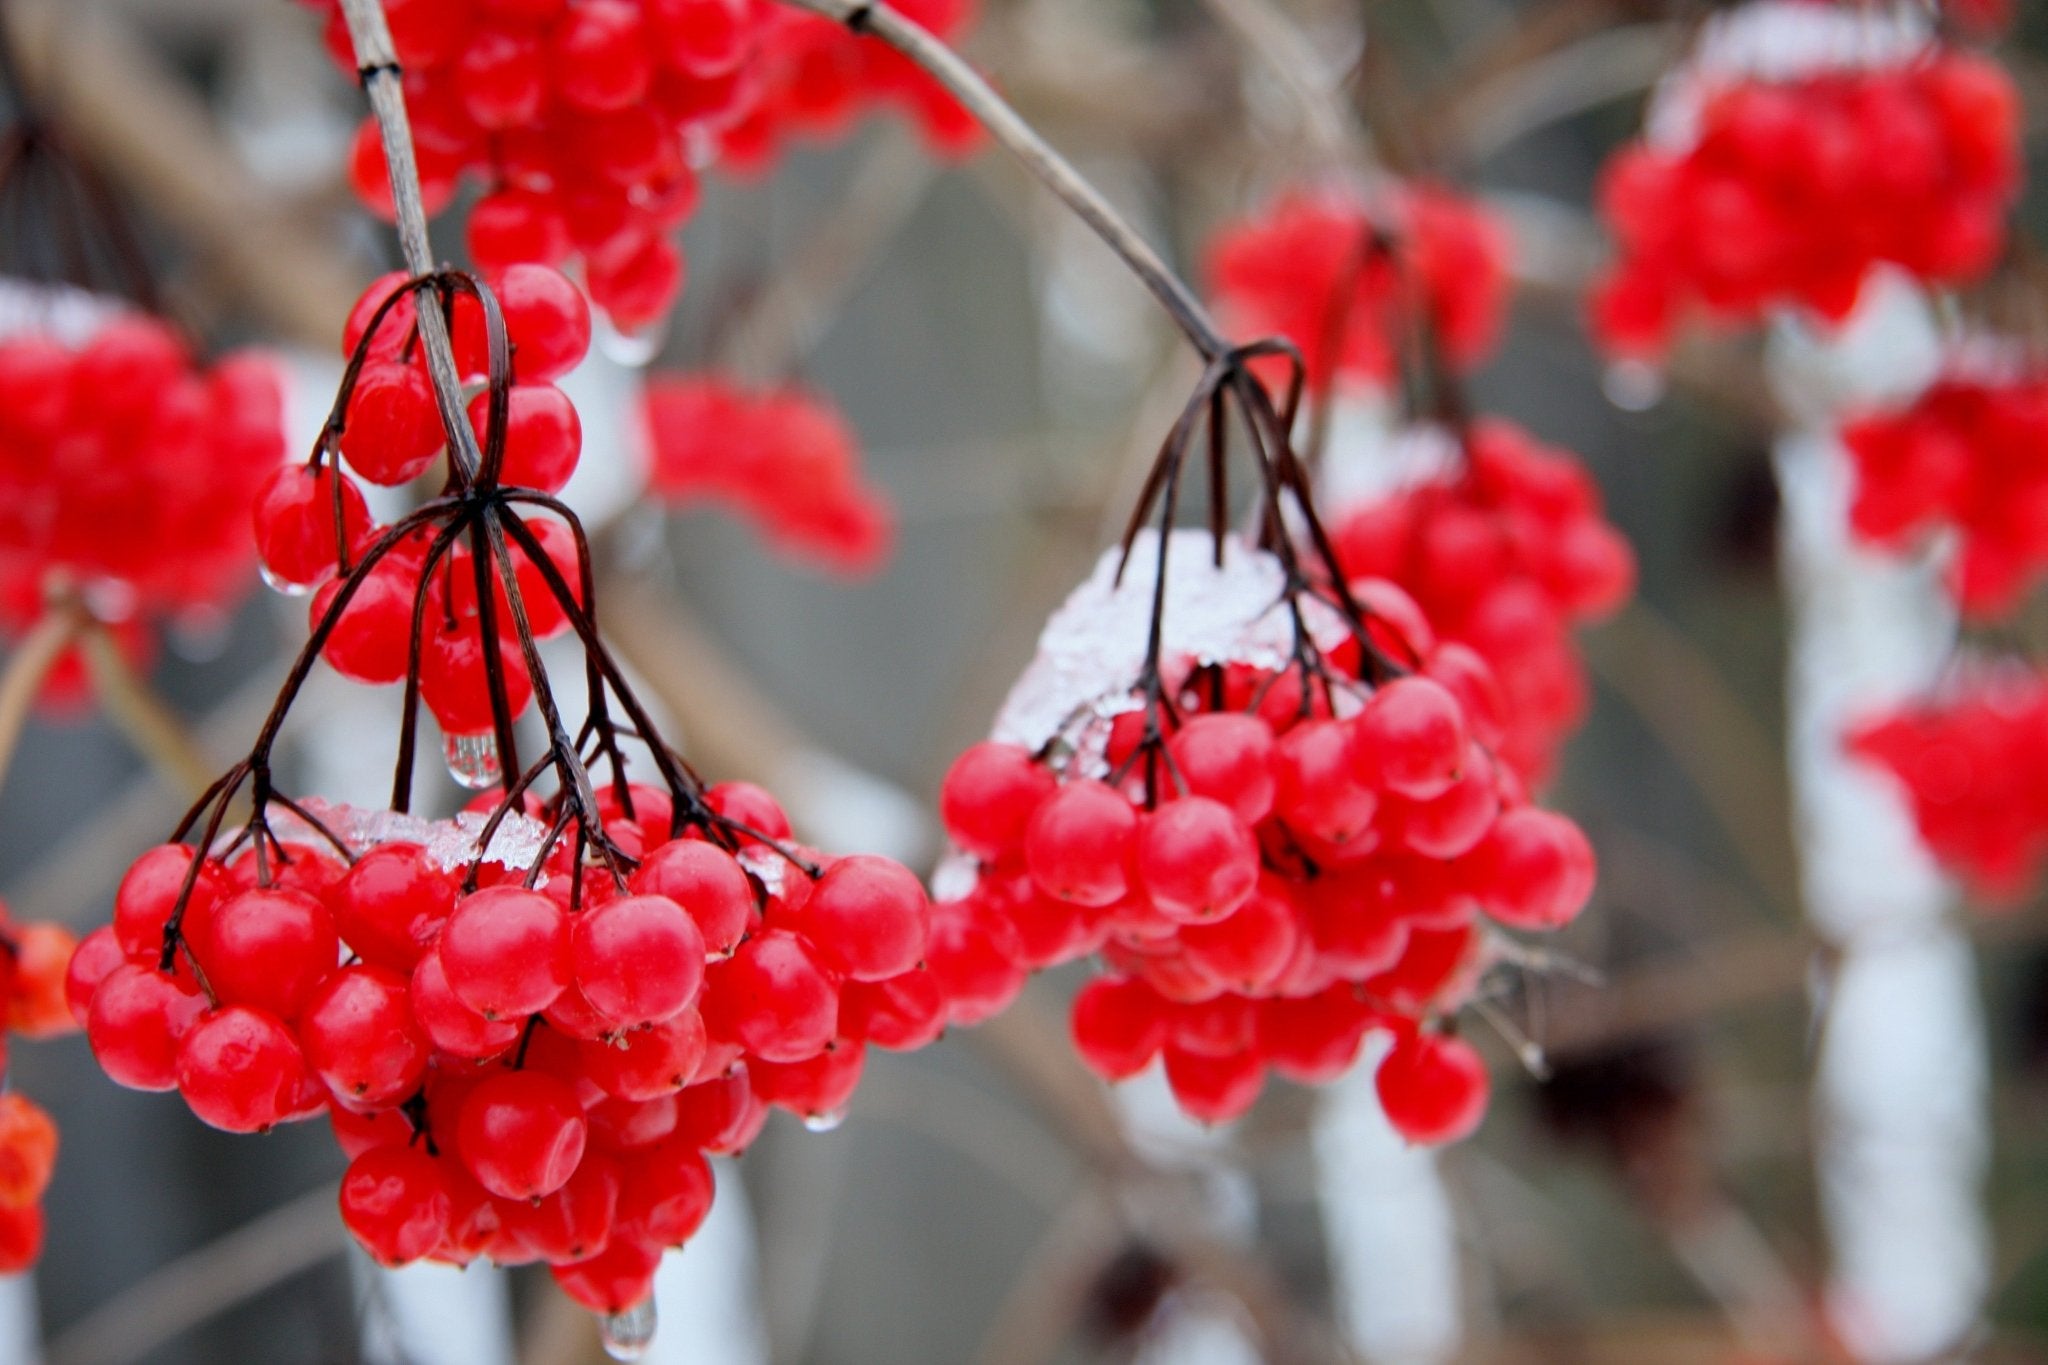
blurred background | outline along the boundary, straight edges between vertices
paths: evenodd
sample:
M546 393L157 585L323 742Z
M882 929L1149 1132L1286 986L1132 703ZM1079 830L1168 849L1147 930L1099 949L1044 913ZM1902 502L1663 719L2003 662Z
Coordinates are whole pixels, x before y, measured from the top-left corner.
M1606 248L1588 205L1601 160L1636 130L1647 88L1681 51L1691 8L1631 0L988 0L967 49L1019 106L1169 254L1192 269L1211 230L1311 168L1311 109L1328 101L1365 129L1357 157L1440 174L1486 198L1513 227L1519 276L1510 332L1473 398L1585 458L1642 561L1638 600L1586 639L1597 699L1551 796L1589 828L1603 863L1594 909L1500 990L1467 1031L1493 1063L1496 1103L1477 1138L1438 1153L1406 1150L1378 1118L1367 1075L1316 1094L1276 1084L1246 1122L1212 1133L1184 1122L1145 1079L1114 1095L1081 1070L1064 1039L1074 969L1036 978L1011 1013L914 1056L877 1055L846 1125L817 1136L779 1115L742 1162L724 1162L715 1224L664 1273L658 1360L703 1362L1416 1361L2048 1360L2048 923L2038 902L1992 918L1952 901L1912 930L1913 961L1847 989L1856 943L1800 854L1829 820L1789 784L1800 655L1786 604L1831 575L1887 574L1900 609L1934 611L1925 571L1870 568L1789 535L1773 443L1801 425L1799 338L1688 346L1658 395L1606 370L1587 344L1580 299ZM1111 257L999 151L940 167L888 116L833 148L800 150L758 184L714 178L685 239L691 283L663 336L608 340L569 384L586 424L585 461L566 497L604 530L603 623L706 775L763 781L819 846L936 859L932 795L950 757L982 735L1045 618L1113 536L1197 366ZM342 1157L315 1124L253 1140L209 1132L173 1101L113 1088L78 1038L14 1048L13 1078L60 1120L64 1144L40 1268L7 1288L8 1359L80 1365L354 1361L546 1365L601 1359L592 1321L529 1272L371 1272L332 1211ZM131 207L172 310L212 346L261 343L290 366L294 450L307 449L339 377L339 323L362 286L397 262L388 232L356 207L342 176L361 96L321 49L317 16L284 0L0 0L24 80ZM897 552L883 573L853 584L793 566L720 514L662 514L641 500L635 369L712 365L810 382L842 404L900 515ZM0 794L0 889L16 916L97 925L126 862L169 830L190 796L106 719L36 717ZM258 591L228 617L180 623L150 678L211 770L242 751L304 634L299 605ZM396 701L320 674L288 736L295 787L376 800ZM2026 4L2001 53L2043 117L2045 16ZM1914 856L1899 817L1852 828L1848 857L1873 875ZM436 222L441 249L457 251L459 206Z

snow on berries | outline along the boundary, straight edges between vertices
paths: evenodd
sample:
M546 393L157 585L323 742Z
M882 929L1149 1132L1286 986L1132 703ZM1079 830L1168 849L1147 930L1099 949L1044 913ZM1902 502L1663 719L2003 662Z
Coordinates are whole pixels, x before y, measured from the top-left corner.
M1353 583L1356 599L1373 603L1363 636L1322 596L1294 596L1281 559L1229 537L1217 566L1207 532L1138 535L1122 577L1113 551L1052 619L988 740L960 754L942 784L940 813L961 856L942 873L927 957L956 1022L973 1022L1003 1008L1031 971L1093 955L1104 969L1075 999L1071 1026L1079 1056L1106 1080L1123 1080L1159 1061L1182 1109L1205 1122L1230 1120L1251 1107L1270 1073L1306 1083L1326 1082L1353 1066L1369 1034L1387 1034L1391 1049L1378 1081L1389 1117L1410 1140L1437 1143L1469 1133L1485 1108L1486 1071L1447 1025L1489 961L1492 925L1542 932L1571 922L1593 890L1593 850L1569 819L1530 805L1514 768L1496 757L1477 709L1497 683L1473 651L1402 634L1423 612L1393 583ZM1162 558L1161 646L1149 648L1147 623Z
M1209 244L1207 271L1219 318L1235 336L1284 336L1301 352L1310 386L1347 385L1386 386L1399 379L1414 328L1425 326L1437 352L1458 370L1471 369L1491 350L1500 332L1506 306L1510 247L1505 229L1478 205L1437 184L1418 182L1395 187L1375 203L1343 190L1298 188L1280 194L1260 213L1223 226Z
M748 390L724 375L706 374L653 378L645 389L643 414L649 451L649 490L655 497L677 507L713 500L746 515L780 550L840 573L863 574L877 571L893 549L894 514L887 494L863 475L857 436L840 413L821 396L793 386Z
M1931 286L1963 284L1982 276L1998 259L2020 178L2018 97L2010 77L1993 61L1942 41L1919 6L1754 0L1706 22L1690 62L1667 77L1652 105L1643 139L1620 152L1604 171L1599 207L1619 246L1619 260L1595 292L1594 321L1603 346L1616 355L1655 361L1690 314L1743 325L1774 309L1795 309L1829 324L1846 318L1871 270L1889 265Z
M910 115L936 150L956 154L974 145L976 127L941 88L899 55L826 19L757 0L554 0L508 5L461 0L386 0L390 28L400 58L428 212L445 208L466 176L485 188L467 219L470 255L486 271L521 262L559 266L576 257L592 300L623 330L638 330L664 317L683 284L685 261L671 237L695 213L699 172L719 165L744 175L766 167L790 138L838 136L867 107L895 104ZM352 182L363 201L388 217L392 205L375 121L364 120L349 166ZM971 20L971 0L916 0L899 8L943 37ZM351 72L354 56L335 0L308 0L328 15L330 47Z
M2048 678L2029 666L2009 665L1967 669L1934 696L1865 718L1845 738L1849 753L1888 772L1904 791L1923 842L1943 866L1962 878L1978 896L1995 907L2016 904L2034 883L2048 854L2048 715Z
M1435 427L1406 428L1389 441L1349 450L1341 443L1331 452L1331 482L1339 480L1343 465L1406 466L1391 491L1335 503L1331 538L1347 575L1396 583L1422 611L1409 627L1425 650L1431 637L1455 660L1469 653L1485 666L1487 702L1474 717L1496 756L1532 783L1548 774L1562 741L1582 722L1590 692L1572 631L1617 609L1634 589L1634 558L1629 546L1602 514L1599 490L1575 457L1500 419L1482 419L1457 434Z
M66 317L66 326L34 325L0 335L0 626L13 636L33 628L58 598L74 598L132 657L147 652L161 624L224 611L246 593L251 556L244 509L283 457L282 399L278 376L266 360L243 352L204 362L169 324L120 308L66 309L46 298L8 301L26 317ZM74 652L61 659L45 695L59 702L77 700L84 688L84 665Z
M1852 414L1841 431L1855 478L1849 523L1860 540L1890 550L1916 549L1942 530L1953 531L1953 553L1948 565L1949 585L1964 613L1979 619L2009 613L2048 567L2048 472L2038 455L2048 444L2048 373L2008 355L1959 348L1945 373L1911 401L1895 409Z

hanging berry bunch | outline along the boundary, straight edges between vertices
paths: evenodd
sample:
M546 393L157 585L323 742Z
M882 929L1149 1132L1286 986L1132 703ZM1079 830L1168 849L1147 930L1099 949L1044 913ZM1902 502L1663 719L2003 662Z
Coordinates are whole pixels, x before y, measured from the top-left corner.
M1276 327L1302 350L1309 375L1396 389L1404 422L1390 431L1379 421L1344 424L1320 471L1337 557L1348 577L1390 580L1419 604L1427 625L1417 647L1427 654L1438 640L1475 651L1500 683L1494 755L1529 783L1546 777L1561 742L1583 720L1589 689L1571 630L1616 609L1633 587L1633 556L1601 514L1599 491L1571 454L1543 446L1510 422L1468 420L1461 382L1493 345L1505 310L1510 256L1505 232L1478 207L1438 186L1406 184L1370 208L1357 198L1290 194L1261 221L1224 230L1210 250L1221 315L1242 325ZM1311 398L1327 407L1331 395L1310 382ZM1338 426L1318 419L1316 432L1338 433Z
M1332 451L1333 459L1414 465L1389 493L1352 502L1337 514L1332 533L1339 561L1351 576L1391 580L1417 601L1438 641L1474 651L1498 681L1500 732L1494 754L1532 784L1547 776L1562 742L1583 720L1590 690L1572 631L1617 609L1633 590L1634 558L1628 544L1602 516L1599 489L1571 453L1544 445L1511 422L1490 418L1461 427L1410 427L1384 448Z
M1707 22L1688 65L1669 77L1652 106L1644 139L1619 153L1603 175L1601 210L1620 247L1620 258L1596 293L1593 318L1603 346L1617 355L1655 360L1689 313L1744 325L1777 308L1798 309L1826 323L1846 318L1872 268L1892 266L1933 287L1977 279L1995 263L2004 242L2004 219L2019 185L2019 101L2011 80L1996 63L1940 40L1921 6L1756 0Z
M964 752L944 781L941 816L964 857L934 914L930 958L960 1021L1000 1009L1030 970L1095 953L1106 970L1074 1002L1073 1031L1082 1059L1107 1079L1124 1080L1159 1059L1183 1109L1206 1122L1231 1119L1253 1104L1269 1072L1312 1084L1342 1074L1375 1031L1394 1040L1378 1082L1391 1121L1413 1141L1446 1141L1469 1133L1484 1112L1486 1071L1449 1024L1494 950L1492 924L1540 932L1570 922L1592 891L1593 852L1571 821L1530 805L1514 769L1499 760L1498 684L1483 659L1461 646L1437 646L1421 608L1392 582L1342 578L1287 437L1293 419L1244 368L1285 345L1266 342L1219 358L1162 452L1125 542L1055 616L989 740ZM1264 494L1257 545L1224 532L1226 423L1234 403L1245 415ZM1213 521L1207 533L1173 530L1186 454L1205 417ZM1287 531L1290 515L1304 528L1306 550ZM1156 504L1158 532L1137 529Z
M487 270L518 262L557 265L578 257L590 296L621 329L638 330L665 315L683 283L684 262L671 234L695 212L698 171L723 163L748 172L765 166L788 137L836 135L865 107L888 102L907 108L941 151L964 150L973 128L937 87L894 54L836 25L765 0L530 0L514 5L465 0L396 0L387 7L409 98L428 213L445 208L465 174L479 178L487 190L470 213L468 235L472 258ZM389 217L391 198L375 123L365 120L356 143L350 178L364 201ZM924 0L907 8L941 34L969 21L968 0ZM330 44L349 71L356 67L337 0L308 0L329 16Z
M750 517L778 549L844 574L872 573L887 560L893 541L893 511L884 491L864 480L857 437L837 410L821 398L794 386L748 391L723 375L654 378L646 388L644 413L650 450L649 487L654 496L675 506L717 500Z
M1285 336L1304 358L1311 392L1320 393L1333 383L1384 388L1401 376L1401 359L1417 329L1427 332L1449 365L1463 371L1481 362L1497 342L1507 299L1509 248L1505 229L1476 204L1439 185L1421 182L1398 185L1374 204L1346 191L1294 189L1277 196L1262 213L1221 228L1208 249L1208 274L1220 321L1236 336Z
M244 508L283 455L281 395L276 375L266 360L242 354L203 364L168 324L126 311L112 314L88 336L75 341L33 324L0 341L0 623L19 637L56 612L74 616L73 638L92 630L110 634L133 660L147 654L160 623L220 613L245 592L251 559ZM50 678L54 700L83 701L86 671L75 647L60 658Z
M155 289L134 235L108 188L19 90L9 91L17 119L0 136L0 208L14 226L0 241L0 627L43 672L43 698L67 707L83 705L89 692L84 653L112 647L132 665L150 655L163 625L216 620L246 592L250 555L243 512L254 490L283 457L282 397L270 364L249 353L204 361L176 328L154 315ZM26 639L37 632L57 648L29 648ZM0 78L13 69L0 50Z
M122 880L111 923L87 939L68 983L101 1066L124 1086L179 1091L200 1119L238 1133L326 1115L351 1162L341 1193L343 1220L377 1260L546 1262L568 1293L595 1310L640 1321L659 1254L691 1236L713 1197L705 1153L737 1152L778 1105L817 1125L836 1122L858 1081L867 1045L914 1048L934 1038L947 1015L936 979L922 970L928 912L923 889L908 871L880 857L826 859L795 845L776 801L746 783L707 787L663 740L596 631L589 551L577 517L547 490L567 476L559 420L524 426L520 393L542 389L581 355L588 321L561 276L533 266L504 273L504 299L461 273L429 274L371 294L351 325L352 360L312 461L287 471L259 506L258 532L271 575L316 593L313 630L254 746ZM408 689L389 811L356 811L288 797L273 784L272 752L295 697L323 653L345 672ZM472 783L491 773L502 788L450 823L409 816L417 701L424 699L456 741L450 757ZM418 474L433 445L447 448L442 492L388 527L370 527L340 461L383 483ZM573 731L559 709L535 641L555 628L573 633L585 653L589 712ZM452 369L484 376L485 391L467 414L436 363L422 392L415 357L434 318L454 336ZM512 720L531 704L545 731L544 753L522 762ZM623 749L635 742L651 756L651 781L630 781Z
M1848 752L1889 772L1904 789L1923 841L1941 864L1962 878L1978 896L1993 905L2014 905L2034 882L2048 853L2048 791L2042 780L2048 769L2048 680L2035 668L2015 665L1968 672L1933 697L1866 720L1847 736Z
M2038 455L2048 444L2048 374L2012 354L1956 353L1946 372L1912 401L1897 409L1852 417L1841 433L1855 473L1849 520L1856 535L1867 543L1894 551L1916 548L1941 530L1953 531L1954 547L1949 566L1949 584L1964 613L1978 619L2009 613L2048 566L2048 472Z

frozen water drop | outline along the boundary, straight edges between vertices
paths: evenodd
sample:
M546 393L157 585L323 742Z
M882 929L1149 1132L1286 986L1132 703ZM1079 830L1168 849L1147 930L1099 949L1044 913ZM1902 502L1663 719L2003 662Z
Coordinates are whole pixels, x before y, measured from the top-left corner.
M259 572L262 579L267 586L284 596L296 598L309 596L314 590L313 585L302 585L289 582L275 575L269 567L259 562Z
M847 1118L847 1110L843 1108L807 1114L801 1121L806 1130L815 1133L829 1133L841 1127Z
M657 1315L654 1300L650 1297L619 1313L602 1315L599 1322L601 1341L606 1352L613 1360L636 1361L642 1359L653 1339L657 1325Z
M1620 361L1608 367L1603 377L1602 388L1609 401L1622 410L1632 412L1647 411L1662 401L1668 387L1665 375L1659 368L1641 361Z
M445 737L444 755L449 772L457 783L471 790L486 790L502 780L503 770L495 736L489 733L467 735L450 734Z

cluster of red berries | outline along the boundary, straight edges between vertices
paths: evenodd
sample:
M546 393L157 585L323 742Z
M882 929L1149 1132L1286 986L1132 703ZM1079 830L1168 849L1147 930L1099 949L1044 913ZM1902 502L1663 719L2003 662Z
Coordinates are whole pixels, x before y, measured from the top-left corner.
M1439 1026L1468 993L1485 961L1485 923L1547 931L1573 920L1593 889L1594 853L1573 822L1530 804L1515 772L1497 760L1499 691L1487 663L1464 645L1433 645L1420 608L1391 582L1359 581L1352 590L1371 606L1374 635L1420 666L1369 690L1359 683L1356 636L1321 650L1326 672L1250 655L1223 659L1168 646L1156 704L1130 682L1087 699L1071 725L1039 745L999 738L970 747L951 767L941 791L941 814L952 841L974 861L972 886L934 907L930 959L958 1022L974 1022L1004 1007L1030 971L1096 953L1108 970L1077 997L1071 1022L1080 1057L1106 1079L1124 1080L1160 1058L1180 1107L1207 1123L1233 1119L1254 1104L1269 1071L1305 1083L1327 1082L1353 1065L1368 1034L1383 1029L1395 1040L1378 1082L1391 1121L1413 1142L1451 1141L1476 1127L1486 1102L1486 1072L1471 1047ZM1146 598L1151 587L1133 579L1117 591Z
M112 922L85 939L65 986L102 1068L123 1086L180 1092L195 1114L216 1128L247 1133L326 1113L351 1162L341 1188L342 1217L379 1262L546 1262L569 1294L599 1312L618 1313L644 1300L661 1251L688 1240L708 1211L714 1188L705 1153L736 1153L758 1132L771 1105L827 1127L844 1112L870 1046L914 1049L936 1038L947 1017L936 977L922 970L929 912L919 880L891 860L860 855L827 861L817 876L761 841L787 839L788 825L775 801L759 788L731 783L705 793L710 808L749 833L736 854L694 829L673 838L669 795L643 786L603 793L604 831L624 874L545 839L545 825L516 814L505 819L465 886L482 816L452 826L326 809L356 852L348 863L313 845L283 844L225 859L171 843L143 853L120 884ZM538 877L515 864L538 857Z
M400 485L421 476L441 458L446 438L415 330L412 298L400 299L371 330L378 309L407 278L394 273L372 284L350 316L343 339L343 354L365 356L332 441L310 462L277 469L254 503L255 541L266 579L284 592L311 594L311 618L317 627L346 585L350 570L389 529L373 523L360 488L329 456L337 453L361 479L377 485ZM472 550L451 545L426 574L434 534L429 526L402 542L360 579L324 645L323 656L340 674L368 684L393 684L407 677L417 596L428 596L419 648L421 697L450 737L489 734L494 726ZM572 401L553 382L582 361L591 340L591 319L584 297L566 277L546 265L513 265L492 279L511 344L512 366L499 483L554 494L568 482L581 456L581 425ZM511 618L511 601L492 570L498 655L513 717L526 709L532 690ZM488 351L481 307L470 297L454 299L452 332L457 368L468 381L487 377ZM568 615L548 591L540 568L514 545L522 602L537 639L569 629ZM576 543L568 524L537 516L528 523L567 583L578 582ZM490 438L489 393L478 393L468 410L480 447Z
M150 644L149 621L227 606L245 592L251 554L242 510L283 458L282 396L277 374L267 362L245 353L202 365L170 326L130 313L107 322L79 346L40 332L24 332L0 342L0 624L12 632L29 628L42 616L52 588L80 592L96 617L114 624L116 640L138 657ZM73 653L51 678L51 700L76 701L84 691L83 663Z
M385 5L400 60L428 212L447 206L465 172L477 174L487 185L467 224L472 257L486 271L517 263L561 264L578 256L591 297L622 329L635 330L664 316L681 287L685 265L671 233L695 212L698 168L724 160L748 169L764 164L788 135L839 133L861 107L885 101L904 105L920 120L935 148L961 150L973 139L964 114L933 82L879 43L864 42L837 24L763 0L391 0ZM386 170L375 121L365 120L355 145L350 177L361 199L388 216L392 210ZM968 0L913 0L899 7L943 34L967 22ZM336 0L309 0L329 14L329 45L349 70L356 64Z
M1950 585L1964 612L1981 618L2013 609L2027 586L2048 567L2048 475L2037 456L2048 444L2048 373L2015 371L2001 376L1954 374L1937 381L1902 409L1860 417L1846 424L1842 435L1856 478L1850 513L1852 529L1863 540L1892 549L1907 546L1939 528L1954 529L1957 544L1949 567Z
M40 1201L54 1170L59 1131L46 1111L23 1095L12 1091L0 1095L0 1273L16 1273L33 1263L42 1248L44 1224ZM0 905L0 1002L7 1034L46 1039L75 1031L78 1026L66 1002L66 974L76 943L69 931L54 923L15 924ZM0 1035L0 1076L6 1071L6 1035Z
M1219 317L1235 336L1284 336L1300 350L1309 382L1320 386L1335 382L1384 386L1399 376L1402 356L1412 354L1419 328L1433 353L1461 370L1473 367L1491 350L1500 332L1509 286L1510 243L1505 228L1475 203L1437 185L1413 182L1371 205L1342 190L1296 190L1280 195L1259 215L1225 226L1210 244L1207 270Z
M2010 77L1994 62L1971 53L1925 43L1888 60L1776 79L1694 73L1698 108L1674 137L1647 139L1620 152L1606 169L1600 193L1601 211L1620 244L1620 260L1596 291L1593 320L1603 345L1615 354L1652 360L1662 354L1684 314L1696 308L1719 320L1744 324L1775 308L1800 308L1830 323L1847 317L1871 268L1890 264L1929 284L1965 283L1993 266L2005 240L2004 218L2019 188L2019 100Z
M1848 751L1891 772L1905 790L1922 840L1939 861L1993 905L2015 903L2033 882L2048 851L2048 793L2041 776L2048 771L2048 678L2032 670L2014 670L1977 677L1938 696L1865 721L1849 732Z
M1493 753L1531 784L1545 778L1563 741L1584 717L1590 689L1571 631L1620 607L1634 587L1634 558L1626 541L1603 516L1599 490L1577 459L1503 420L1483 420L1467 428L1450 472L1428 476L1392 494L1337 512L1331 532L1340 562L1348 575L1392 580L1417 601L1436 638L1468 647L1487 663L1500 685L1502 730Z
M893 509L885 492L863 478L858 439L841 414L827 401L801 388L785 387L750 392L724 376L706 375L656 379L646 387L644 410L650 456L649 487L654 496L674 504L717 500L746 515L779 548L845 574L869 574L886 562L894 543Z

